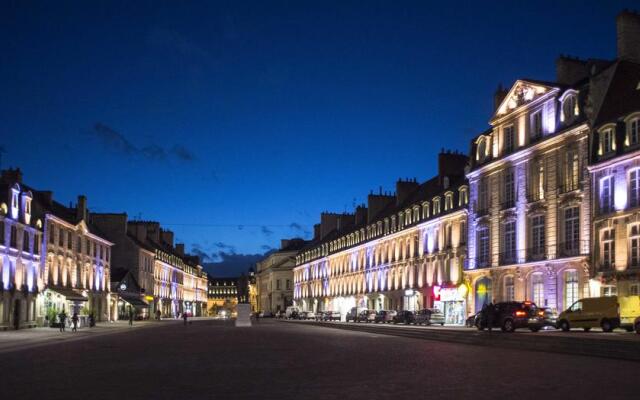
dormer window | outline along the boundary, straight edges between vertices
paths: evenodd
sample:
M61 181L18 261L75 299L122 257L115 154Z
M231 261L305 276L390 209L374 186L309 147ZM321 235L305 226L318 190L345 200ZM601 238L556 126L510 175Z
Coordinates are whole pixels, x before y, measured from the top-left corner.
M579 113L576 94L571 94L573 95L569 95L563 100L562 105L561 121L565 124L571 123Z
M437 197L433 199L433 214L436 215L440 213L440 197Z
M18 184L14 184L11 190L11 215L12 219L17 219L19 214L19 204L18 197L20 192L20 188Z
M430 217L430 212L429 202L425 202L422 204L423 212L423 219L425 219Z
M615 149L614 131L613 128L604 128L600 133L600 150L599 155L606 155L614 151Z
M453 207L453 193L451 192L447 192L445 195L445 207L444 205L445 211L451 210Z
M22 194L22 206L24 218L24 223L28 225L30 224L31 212L31 206L32 196L30 192L25 192L23 193Z
M459 204L457 205L462 206L468 204L468 191L466 186L464 186L459 189Z
M635 146L639 144L640 140L640 116L635 116L630 119L626 121L627 134L626 135L626 146Z
M477 149L476 160L483 163L486 158L488 150L488 142L487 144L488 139L483 136L478 140L477 145Z

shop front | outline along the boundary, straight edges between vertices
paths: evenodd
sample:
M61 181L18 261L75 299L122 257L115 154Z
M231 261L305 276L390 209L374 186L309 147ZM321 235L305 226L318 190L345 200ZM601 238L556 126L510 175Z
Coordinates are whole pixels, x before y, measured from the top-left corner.
M452 325L464 325L466 318L466 296L468 289L464 283L459 285L444 287L434 286L433 292L434 304L434 308L436 308L443 312L445 319L445 324Z
M144 320L149 319L149 305L138 295L127 293L118 293L118 319L122 320L126 320L130 318L132 312L134 320Z
M407 289L402 293L404 294L403 299L403 309L414 312L419 310L418 303L418 294L420 293L413 289Z
M66 324L70 325L72 315L78 314L80 327L89 325L88 319L90 312L88 306L88 295L85 291L69 288L47 288L42 295L44 300L43 304L45 319L45 325L52 327L57 327L60 323L60 314L64 312L66 316Z

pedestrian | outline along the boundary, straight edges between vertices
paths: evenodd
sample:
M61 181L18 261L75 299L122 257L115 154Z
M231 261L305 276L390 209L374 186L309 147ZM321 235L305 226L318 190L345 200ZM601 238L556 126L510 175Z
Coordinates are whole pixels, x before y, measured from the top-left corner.
M183 318L185 327L187 325L188 315L186 312L184 313L183 314Z
M159 321L161 318L161 313L159 309L158 310L157 309L155 313L156 315L156 319Z
M94 327L95 325L95 318L93 312L91 313L90 314L88 318L89 318L89 325L90 327Z
M493 302L490 302L488 306L487 305L487 310L486 315L487 325L489 333L491 333L493 327L495 310L495 306Z
M129 326L132 326L133 324L134 314L132 309L130 307L129 312Z
M73 327L72 330L73 332L77 332L78 322L79 318L77 312L74 312L74 313L71 320L72 320Z
M60 323L60 328L59 326L60 332L65 332L66 319L66 315L63 309L60 314L58 316Z

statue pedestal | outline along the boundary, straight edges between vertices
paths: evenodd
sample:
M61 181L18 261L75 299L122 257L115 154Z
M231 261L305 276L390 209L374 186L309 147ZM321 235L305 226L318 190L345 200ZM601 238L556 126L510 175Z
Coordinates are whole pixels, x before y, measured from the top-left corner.
M252 327L250 316L251 318L251 308L250 304L237 304L237 315L235 323L235 327Z

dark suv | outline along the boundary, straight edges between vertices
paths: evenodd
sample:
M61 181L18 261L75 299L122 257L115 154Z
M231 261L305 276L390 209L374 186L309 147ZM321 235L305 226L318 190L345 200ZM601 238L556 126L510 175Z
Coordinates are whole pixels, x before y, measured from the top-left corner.
M495 304L492 317L493 318L489 318L490 306L485 307L477 314L476 321L476 327L480 330L487 328L489 319L492 321L492 328L500 328L505 332L512 332L516 329L521 328L528 328L535 333L544 326L544 317L538 314L538 309L534 303L530 302L501 302Z
M393 317L393 323L396 324L401 323L405 324L409 324L414 323L415 319L415 316L414 312L410 311L402 310L404 311L398 311L397 315Z

